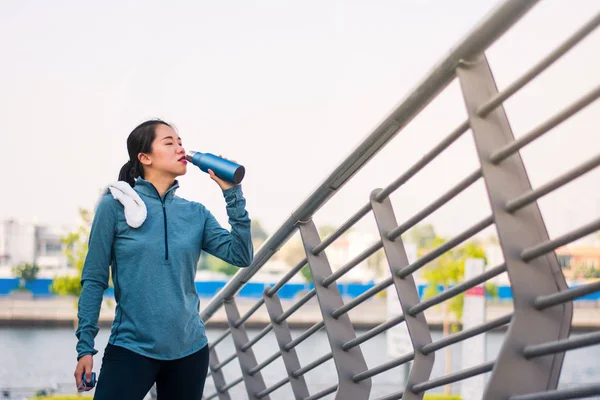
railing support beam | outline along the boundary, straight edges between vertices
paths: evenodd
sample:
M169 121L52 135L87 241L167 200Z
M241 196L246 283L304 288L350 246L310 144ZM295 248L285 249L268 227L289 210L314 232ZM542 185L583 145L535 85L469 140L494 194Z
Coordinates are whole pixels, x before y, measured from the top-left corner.
M342 400L352 399L361 400L368 400L371 388L371 379L365 379L359 382L353 382L352 377L368 370L367 366L359 345L347 351L343 350L343 344L356 338L355 332L351 321L347 314L342 315L336 319L332 315L333 310L343 306L343 301L336 283L325 287L322 280L331 275L332 271L324 251L317 255L313 254L313 249L320 244L321 240L314 222L311 220L306 223L300 225L300 231L308 262L311 271L320 308L334 359L339 381L335 400Z
M508 201L532 190L521 156L517 153L494 166L490 159L494 151L515 141L503 105L483 117L478 116L477 110L498 92L492 73L484 54L467 60L458 67L457 71L465 101L471 127L505 261L513 295L515 312L483 398L508 398L512 396L557 388L564 352L531 360L524 358L523 347L564 339L568 336L572 317L572 303L551 307L540 311L535 308L534 301L538 296L549 295L568 288L554 252L527 262L520 257L523 250L548 241L548 234L536 201L511 213L504 208Z
M260 371L250 375L250 370L257 366L257 361L252 348L243 349L244 345L249 342L248 336L243 323L237 327L235 326L240 317L239 311L233 299L225 301L225 308L233 340L235 346L247 393L250 400L260 400L256 395L267 389ZM267 395L261 399L270 399Z

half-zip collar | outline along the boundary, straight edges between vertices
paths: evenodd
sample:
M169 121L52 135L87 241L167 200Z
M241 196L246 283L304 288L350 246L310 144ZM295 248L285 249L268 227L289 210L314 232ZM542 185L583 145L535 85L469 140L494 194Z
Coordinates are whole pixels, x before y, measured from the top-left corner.
M134 188L137 192L159 200L161 203L163 213L164 231L165 257L165 261L169 261L169 250L168 239L167 218L166 207L165 203L167 199L172 199L176 190L179 186L177 179L173 184L165 193L161 199L158 191L155 187L151 182L147 181L140 177L138 177Z
M158 192L154 185L150 182L140 177L139 176L136 180L134 188L137 192L163 201L168 198L172 198L179 187L179 183L176 179L173 184L165 193L161 199Z

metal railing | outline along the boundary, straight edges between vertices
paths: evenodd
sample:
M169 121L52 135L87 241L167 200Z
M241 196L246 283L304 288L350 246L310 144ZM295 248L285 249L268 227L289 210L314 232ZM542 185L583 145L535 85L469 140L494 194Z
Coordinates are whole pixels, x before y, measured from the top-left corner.
M267 399L281 387L288 387L296 399L315 400L335 393L335 399L368 399L372 393L371 378L402 365L411 365L403 391L388 394L378 399L421 399L427 390L490 372L483 398L520 400L580 398L600 394L600 383L557 389L564 355L569 350L600 343L600 333L596 332L570 338L574 299L599 290L600 282L592 283L572 290L568 288L554 250L600 229L600 218L559 237L550 240L536 200L600 166L600 154L537 188L532 188L519 151L596 100L600 95L600 86L596 86L582 97L516 140L515 140L502 104L591 33L600 24L600 13L504 90L498 91L484 52L516 22L535 5L536 1L510 0L501 4L453 49L399 105L324 181L291 215L258 251L251 266L238 272L200 313L206 322L224 306L229 328L210 344L211 356L209 376L217 391L205 394L205 399L231 399L230 390L243 383L249 399ZM313 215L381 149L455 79L460 83L468 117L417 162L385 188L374 190L366 203L333 233L322 239L312 219ZM481 166L405 222L398 223L389 197L467 132L472 134ZM434 341L424 314L429 309L503 273L508 273L514 301L514 312ZM505 262L424 301L419 296L413 274L432 261L490 227L496 228ZM477 182L484 182L492 213L412 263L407 258L402 235ZM436 351L502 326L508 326L498 357L481 365L437 378L430 377ZM241 316L235 296L252 277L299 230L306 256L275 285L265 290L263 297ZM380 239L334 273L325 254L327 248L370 213L374 216ZM357 297L344 302L336 282L354 267L383 248L391 275ZM358 336L348 312L389 287L395 288L403 313ZM369 340L401 324L406 324L414 351L372 368L367 367L362 348ZM277 292L308 264L314 281L314 287L285 311ZM287 320L291 315L316 297L322 320L293 339ZM299 344L324 328L331 350L302 366L297 351ZM305 377L306 373L332 360L338 380L318 392L310 393ZM261 307L266 307L271 322L250 340L245 324ZM261 373L267 366L280 359L285 367L284 378L268 387ZM257 343L268 335L274 336L278 347L258 362L254 351ZM235 352L222 359L217 356L217 347L225 339L233 341ZM227 382L223 370L235 360L239 363L242 375Z

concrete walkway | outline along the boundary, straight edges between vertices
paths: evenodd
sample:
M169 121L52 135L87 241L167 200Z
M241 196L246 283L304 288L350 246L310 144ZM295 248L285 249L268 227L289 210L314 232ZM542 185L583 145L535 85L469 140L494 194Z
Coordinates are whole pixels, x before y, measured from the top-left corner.
M15 299L8 297L0 297L0 326L22 326L26 327L47 326L75 326L77 316L76 298L60 297L26 300ZM371 328L387 320L385 298L372 298L349 312L349 317L357 328ZM312 299L287 319L291 328L308 328L321 320L321 314L316 299ZM594 306L585 307L579 306L575 308L573 321L573 329L579 331L600 329L600 309ZM103 303L98 324L102 327L111 327L115 313L115 299L106 299ZM247 328L261 328L270 322L266 308L262 305L246 323ZM487 320L492 320L512 312L512 304L496 304L492 303L487 306ZM432 328L439 328L444 320L438 306L426 311L425 315ZM222 307L207 323L207 327L219 328L228 326L225 311ZM241 316L259 300L255 299L241 298L236 300ZM281 300L284 310L288 309L296 301L288 300ZM201 306L209 303L211 299L201 299Z

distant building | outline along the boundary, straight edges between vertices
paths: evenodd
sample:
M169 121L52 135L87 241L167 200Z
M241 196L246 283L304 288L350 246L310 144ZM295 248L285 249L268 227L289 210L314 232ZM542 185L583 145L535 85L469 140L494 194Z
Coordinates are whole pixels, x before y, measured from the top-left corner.
M66 266L67 262L67 258L64 254L65 246L60 239L65 236L66 232L62 229L56 227L44 226L36 226L35 233L35 261L40 267L53 268L58 268Z
M582 245L580 244L561 247L555 250L559 264L567 280L573 280L584 279L583 270L590 270L595 268L600 275L600 246ZM488 259L487 269L499 265L503 260L502 250L499 245L489 245L485 247L486 256ZM506 272L493 279L495 283L503 285L510 284Z
M0 267L6 270L23 263L34 263L40 266L40 276L50 275L66 268L68 262L64 253L65 245L61 242L61 238L67 233L65 229L20 221L14 219L0 220Z
M569 245L557 249L556 252L559 263L567 279L580 279L584 278L583 271L597 269L600 273L600 246L580 245Z
M12 266L27 262L30 263L34 262L36 250L35 229L35 225L20 222L16 220L11 219L0 222L0 265L7 266Z
M338 239L334 242L325 250L333 272L344 266L380 240L382 240L378 234L371 234L351 231ZM347 273L336 281L341 283L346 282L354 282L361 283L376 282L391 275L384 249L380 249L365 260L360 262ZM417 249L415 243L403 242L404 248L409 263L415 262L417 258ZM418 271L413 274L413 278L418 282L422 280L422 271Z

